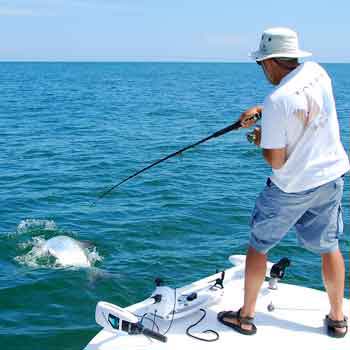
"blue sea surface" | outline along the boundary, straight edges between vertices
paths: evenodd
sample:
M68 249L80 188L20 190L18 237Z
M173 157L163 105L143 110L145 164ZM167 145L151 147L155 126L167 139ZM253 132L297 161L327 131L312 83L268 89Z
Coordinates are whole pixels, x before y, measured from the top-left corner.
M160 275L171 287L180 286L230 266L227 257L232 254L244 254L247 247L250 214L257 194L261 191L270 172L258 149L246 141L245 130L235 131L197 147L150 170L123 185L91 207L99 194L135 171L180 148L197 141L237 120L241 112L248 107L262 102L264 97L271 89L258 66L253 64L186 63L4 63L0 64L0 200L0 350L43 349L82 349L99 330L93 317L97 301L104 300L126 306L148 297L154 287L154 279ZM271 261L286 256L293 261L287 272L286 282L323 290L319 257L300 248L292 231L270 254ZM51 260L36 256L35 251L42 243L59 233L92 243L93 269L60 268ZM325 64L333 82L343 142L349 152L350 129L349 124L350 100L349 96L350 64ZM347 175L343 205L344 209L345 231L341 244L348 267L349 259L349 179Z

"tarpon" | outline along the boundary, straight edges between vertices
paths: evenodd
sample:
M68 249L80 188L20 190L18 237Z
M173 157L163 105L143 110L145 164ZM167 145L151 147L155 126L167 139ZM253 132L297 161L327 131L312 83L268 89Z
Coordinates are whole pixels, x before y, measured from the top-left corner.
M91 263L89 259L87 254L87 250L84 248L84 244L70 237L61 235L52 238L46 241L42 247L43 252L51 255L56 258L59 264L65 266L90 267Z

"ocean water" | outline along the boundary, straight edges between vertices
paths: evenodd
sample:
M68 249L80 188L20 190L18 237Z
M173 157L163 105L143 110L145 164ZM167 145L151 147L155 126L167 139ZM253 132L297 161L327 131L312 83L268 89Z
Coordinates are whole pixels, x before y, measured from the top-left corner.
M261 102L271 88L257 65L252 64L168 63L0 63L0 200L0 350L43 349L82 349L99 330L94 320L95 305L101 299L125 306L146 298L154 289L154 279L160 275L170 286L180 286L229 266L228 255L245 253L249 231L248 222L255 198L263 186L270 171L257 148L245 141L246 130L236 131L209 142L164 163L126 183L93 206L88 205L104 190L154 160L196 141L233 122L245 108ZM271 251L270 260L276 260L286 255L293 261L287 272L286 282L321 289L320 258L298 247L292 231L282 243ZM63 267L51 258L36 255L42 243L60 233L89 243L93 267L86 269ZM348 93L350 64L326 64L326 68L333 80L343 142L349 152L349 122L350 100ZM344 200L345 235L341 243L348 267L349 259L349 180L347 176Z

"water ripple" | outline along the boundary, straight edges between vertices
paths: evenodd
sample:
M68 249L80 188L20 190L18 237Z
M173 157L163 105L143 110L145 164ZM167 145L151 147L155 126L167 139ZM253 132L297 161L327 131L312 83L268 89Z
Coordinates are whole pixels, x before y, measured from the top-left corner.
M203 138L235 121L246 107L261 102L270 88L255 64L140 64L1 63L0 158L1 163L0 190L2 205L0 220L0 251L1 349L81 349L98 330L93 317L97 300L107 300L122 305L128 305L148 296L154 288L154 278L161 275L171 286L179 286L229 266L228 255L245 253L249 231L249 219L255 198L262 188L269 173L259 150L246 142L245 131L240 130L211 141L160 165L124 184L94 206L90 206L100 193L151 162ZM77 239L91 241L103 259L94 271L64 269L50 269L46 264L32 269L14 260L16 256L23 256L33 248L33 237L41 237L45 240L62 233ZM283 242L270 253L271 260L286 256L292 257L292 265L287 274L287 282L321 289L320 259L297 246L295 236L292 231ZM349 103L348 94L349 69L347 65L326 65L333 78L342 136L348 151L350 130L348 120ZM344 201L345 231L349 232L349 181L346 181ZM346 235L341 244L344 251L349 251L350 241Z

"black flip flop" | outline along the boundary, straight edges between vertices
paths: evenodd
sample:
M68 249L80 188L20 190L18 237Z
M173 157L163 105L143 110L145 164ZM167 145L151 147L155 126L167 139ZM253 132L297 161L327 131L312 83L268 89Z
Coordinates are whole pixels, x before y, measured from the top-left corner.
M253 322L255 318L251 317L243 317L239 314L242 312L240 308L237 312L231 311L223 311L217 314L218 321L225 325L244 335L252 335L256 334L257 330L257 329ZM239 322L236 324L224 320L225 318L231 319L235 319ZM242 328L242 325L248 325L252 326L251 330L247 330Z
M347 334L348 330L347 316L346 318L345 316L343 320L335 320L331 319L327 314L325 318L325 323L327 328L327 332L328 336L335 338L343 338ZM339 328L346 328L346 330L344 333L336 329Z

